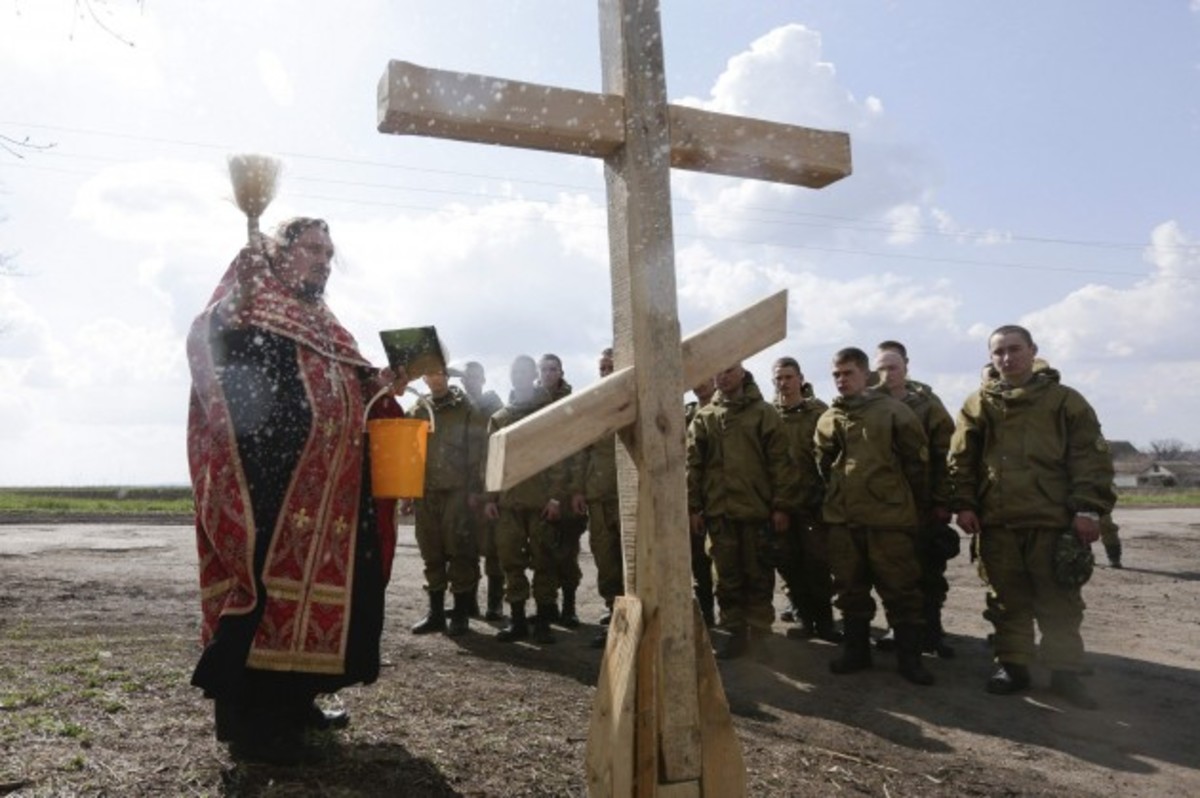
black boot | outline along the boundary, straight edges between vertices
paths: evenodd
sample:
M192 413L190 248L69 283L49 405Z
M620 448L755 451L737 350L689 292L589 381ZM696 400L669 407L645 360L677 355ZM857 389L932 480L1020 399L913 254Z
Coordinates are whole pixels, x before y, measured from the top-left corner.
M934 675L924 668L921 659L921 627L914 624L901 624L895 628L896 647L899 673L911 683L924 686L932 685L934 681Z
M1122 544L1119 542L1112 544L1105 544L1104 547L1110 566L1117 569L1123 568L1121 559L1122 555Z
M896 650L897 644L895 632L894 628L889 627L882 636L873 642L877 650L888 652Z
M552 644L557 641L551 629L551 618L557 614L553 605L545 605L539 604L537 614L534 619L533 630L533 637L534 641L540 644Z
M934 654L941 659L954 659L956 651L945 642L945 634L941 619L941 606L934 605L925 607L925 625L922 632L921 651Z
M503 578L498 576L488 576L487 581L487 608L484 616L485 620L492 621L497 621L504 620L503 609Z
M748 627L742 626L732 630L730 636L722 647L715 652L716 658L724 660L736 659L744 656L749 653L751 648L750 633Z
M581 623L576 610L576 587L565 587L562 589L563 597L562 608L558 618L558 623L565 628L570 629L575 629L579 627Z
M829 663L831 672L839 675L852 673L873 667L870 645L870 620L861 618L844 618L843 625L842 655Z
M529 629L525 614L525 602L512 602L510 606L510 619L507 625L497 633L496 638L499 642L511 642L527 638L529 634Z
M482 619L482 615L478 595L478 586L476 589L471 591L468 595L467 613L469 618Z
M1009 695L1028 688L1031 683L1030 673L1026 666L1013 663L1000 662L986 684L987 692L999 695Z
M611 621L612 616L613 600L610 599L605 601L605 610L598 620L598 625L603 626L607 626Z
M818 609L813 620L814 636L819 639L831 643L842 643L843 635L837 628L834 622L831 606L826 606L822 609Z
M446 617L444 608L445 596L445 590L441 591L432 591L428 592L429 606L429 611L423 619L411 627L412 633L419 635L446 631Z
M469 632L469 619L472 607L476 602L474 601L475 591L454 594L454 607L451 613L447 632L448 636L460 636Z

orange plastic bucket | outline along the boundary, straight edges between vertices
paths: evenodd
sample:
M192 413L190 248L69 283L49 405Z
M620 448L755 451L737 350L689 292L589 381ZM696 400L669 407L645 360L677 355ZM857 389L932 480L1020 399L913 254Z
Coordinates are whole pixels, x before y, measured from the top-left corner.
M367 421L371 469L372 495L376 498L418 498L423 496L428 443L429 425L428 420L408 418L384 418Z

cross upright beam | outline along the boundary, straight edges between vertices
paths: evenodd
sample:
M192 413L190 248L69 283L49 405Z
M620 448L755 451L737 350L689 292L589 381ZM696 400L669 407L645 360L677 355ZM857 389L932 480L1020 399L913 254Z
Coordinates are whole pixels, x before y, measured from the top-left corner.
M848 135L674 106L667 102L658 0L599 0L603 91L594 93L429 69L400 61L391 61L379 85L379 130L577 154L605 159L616 373L600 386L555 403L490 440L489 487L497 490L548 466L602 436L617 432L634 469L620 468L621 512L630 596L617 600L589 734L588 783L592 795L687 796L745 794L744 766L703 624L691 597L682 399L686 372L712 373L781 338L786 329L786 298L772 298L766 311L750 309L681 345L677 308L669 176L672 167L820 188L851 173ZM614 403L594 419L584 411L608 400ZM559 423L573 419L565 446ZM744 336L748 319L761 328Z

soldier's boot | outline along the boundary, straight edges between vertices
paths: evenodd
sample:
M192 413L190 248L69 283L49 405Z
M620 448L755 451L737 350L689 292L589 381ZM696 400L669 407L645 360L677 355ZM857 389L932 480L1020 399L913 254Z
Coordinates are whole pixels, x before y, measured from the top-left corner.
M921 650L927 653L932 653L941 659L953 659L956 653L954 649L945 642L945 633L941 618L941 607L936 605L925 607L925 624L922 631Z
M889 627L881 637L875 640L874 644L877 650L890 652L896 650L897 644L895 632L894 628Z
M411 633L419 635L446 631L446 618L444 606L445 598L445 590L433 591L428 592L429 611L421 620L411 627Z
M468 602L467 607L467 613L469 618L482 619L482 614L478 594L478 587L469 593L467 597Z
M579 627L581 623L576 610L576 587L565 587L562 589L563 597L562 608L559 614L558 623L565 628L570 629L575 629Z
M1093 710L1098 708L1098 703L1090 696L1084 683L1080 678L1078 674L1070 671L1053 671L1051 675L1050 687L1051 691L1060 696L1076 707L1087 710Z
M1122 546L1119 541L1118 543L1104 545L1105 550L1110 566L1117 569L1123 568L1121 559L1122 555Z
M529 634L528 623L526 619L524 602L512 602L510 606L510 618L507 624L497 633L496 638L498 642L512 642L527 638Z
M494 621L499 621L504 620L503 609L503 578L498 576L487 576L487 608L484 616L485 620Z
M1032 682L1027 666L1014 663L999 662L996 669L986 683L987 692L999 695L1009 695L1028 688Z
M744 656L751 651L751 642L749 629L745 626L741 626L732 630L728 639L715 653L716 659L729 660L739 658Z
M921 644L921 627L914 624L902 624L895 627L895 636L898 666L898 671L905 679L914 684L925 686L932 685L935 677L922 665Z
M840 643L843 639L842 633L837 629L833 617L832 607L826 606L817 611L813 622L814 634L817 638L830 643Z
M870 620L861 618L845 618L843 622L844 631L841 656L831 661L829 666L832 673L841 675L852 673L872 667L870 636Z
M448 636L460 636L469 632L469 619L474 601L475 591L454 593L454 607L450 614L447 632Z
M785 608L780 613L779 617L780 621L787 623L799 623L802 621L800 612L792 601L789 600Z
M556 642L556 638L551 628L551 619L555 613L555 608L551 605L538 604L537 613L534 619L533 624L533 637L534 641L540 644L552 644Z
M614 603L612 599L605 599L605 609L597 622L599 626L608 626L612 619L613 603Z

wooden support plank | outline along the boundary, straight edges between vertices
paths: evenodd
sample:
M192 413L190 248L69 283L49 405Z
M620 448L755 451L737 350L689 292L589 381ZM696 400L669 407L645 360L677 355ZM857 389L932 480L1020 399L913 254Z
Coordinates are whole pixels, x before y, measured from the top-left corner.
M636 690L634 751L635 755L634 772L635 776L634 795L638 798L656 798L658 785L659 731L657 705L658 673L661 663L658 655L661 624L657 617L648 618L643 614L643 631L637 655L638 676Z
M701 780L704 798L744 798L747 794L746 773L740 745L734 727L730 709L716 665L704 620L697 606L694 615L699 702L701 710L701 732L703 759Z
M606 378L517 422L494 433L490 438L486 474L487 489L495 491L513 485L597 441L633 424L636 417L636 376L633 366L617 370ZM683 383L688 387L732 364L751 356L786 337L787 319L787 293L785 289L689 336L682 342Z
M642 634L642 606L639 600L631 596L622 596L615 599L591 719L585 763L589 796L593 798L610 798L614 796L632 796L634 787L634 749L629 741L634 740L638 652Z
M378 131L386 133L416 135L608 158L625 143L624 97L424 67L402 60L392 60L378 86ZM850 175L852 169L849 136L845 133L752 119L673 104L668 108L671 167L818 188Z

